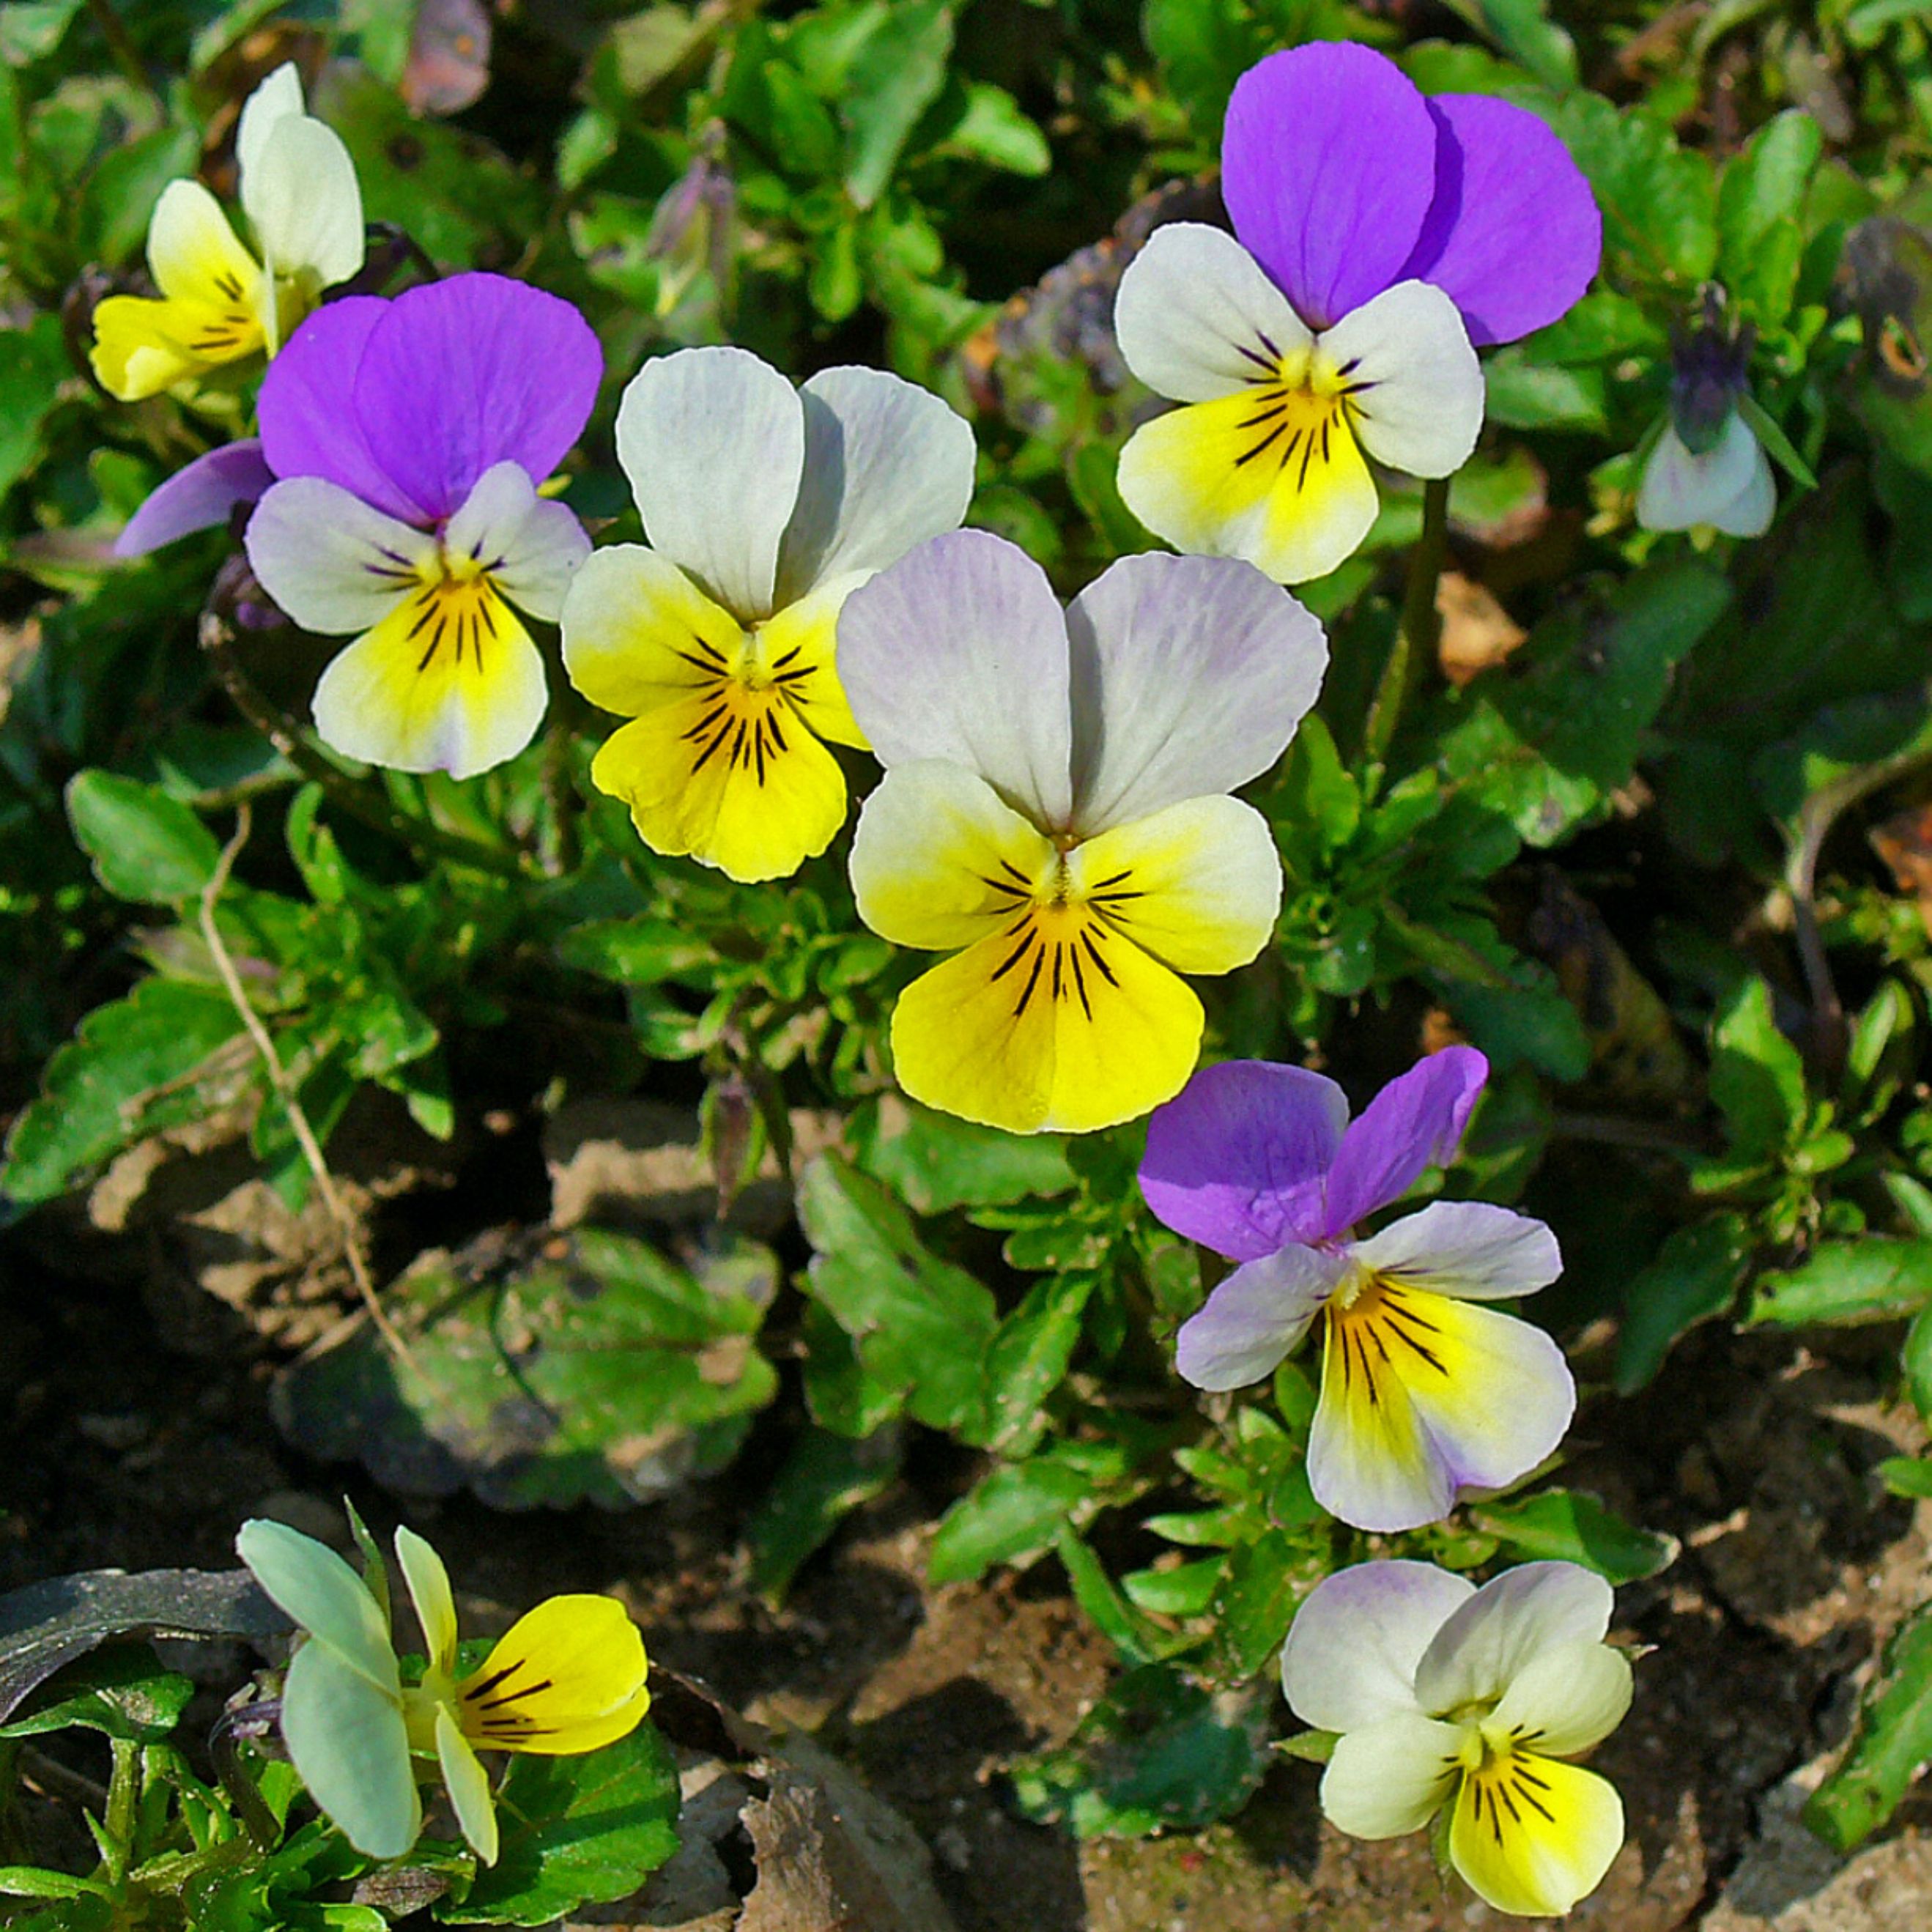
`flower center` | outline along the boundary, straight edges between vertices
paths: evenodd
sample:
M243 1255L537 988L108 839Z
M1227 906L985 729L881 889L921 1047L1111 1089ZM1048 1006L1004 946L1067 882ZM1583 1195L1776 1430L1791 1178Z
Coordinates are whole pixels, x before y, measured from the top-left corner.
M1409 1379L1420 1373L1448 1379L1440 1327L1425 1310L1424 1298L1368 1271L1352 1268L1333 1292L1324 1310L1327 1366L1341 1376L1344 1399L1365 1400L1372 1408L1382 1406L1388 1382Z
M1009 920L1002 935L1012 943L991 976L994 983L1010 981L1014 991L1013 1015L1019 1018L1038 999L1078 1005L1089 1022L1094 1018L1091 989L1096 977L1116 988L1120 983L1109 955L1129 942L1120 929L1130 904L1145 896L1133 886L1131 868L1120 871L1084 886L1076 887L1064 853L1058 853L1040 874L1030 879L1017 866L1002 859L997 874L982 876L982 882L1005 902L1000 910Z
M192 353L219 362L237 358L264 345L265 335L257 304L237 274L225 268L214 278L213 286L223 304L206 315L206 320L185 345Z
M486 651L496 645L504 632L515 623L490 574L502 560L485 563L474 556L454 556L440 550L435 562L418 566L392 549L380 552L387 562L364 566L374 574L416 582L401 608L408 620L404 638L418 650L416 669L419 674L430 671L447 649L458 670L469 664L479 674L486 668Z
M1322 353L1318 345L1282 353L1266 335L1261 335L1259 349L1241 346L1240 353L1256 366L1246 379L1252 408L1237 426L1248 440L1234 461L1238 470L1268 456L1282 473L1296 465L1295 488L1305 488L1311 466L1330 464L1333 445L1339 438L1353 441L1354 397L1375 386L1355 375L1356 361L1337 366Z
M813 666L801 662L804 646L796 645L767 661L761 629L754 626L735 652L728 651L692 631L688 646L676 653L699 674L695 693L701 715L680 736L694 746L693 776L722 756L728 771L742 769L760 788L766 784L770 763L790 748L784 728L803 708L802 684L812 675Z
M1475 1824L1500 1846L1508 1830L1522 1828L1532 1813L1552 1825L1557 1822L1550 1802L1550 1785L1540 1772L1541 1759L1525 1747L1540 1733L1523 1735L1520 1727L1501 1742L1473 1722L1466 1727L1459 1753L1444 1760L1445 1778L1460 1772Z

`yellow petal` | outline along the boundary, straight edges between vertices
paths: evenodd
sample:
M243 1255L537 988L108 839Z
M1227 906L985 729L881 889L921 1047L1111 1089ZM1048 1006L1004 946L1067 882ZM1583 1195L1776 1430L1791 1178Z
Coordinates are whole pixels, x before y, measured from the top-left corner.
M181 180L170 183L156 205L148 237L148 259L154 282L164 298L219 309L252 312L262 272L254 257L238 239L215 197L197 181Z
M141 400L215 366L256 352L264 345L260 324L252 314L218 308L202 303L115 296L102 302L94 310L92 365L103 387L120 400Z
M928 759L894 766L865 802L854 844L850 869L860 916L874 932L896 944L941 951L966 946L1010 922L1036 892L1046 891L1060 868L1052 842L1009 806L978 776L945 760Z
M806 722L820 738L861 749L870 748L847 703L836 668L836 638L838 615L847 597L874 573L862 571L838 576L819 585L808 596L780 609L757 628L760 654L764 666L772 676L789 675L787 692Z
M1194 1069L1204 1017L1198 1000L1182 980L1077 903L1027 908L997 932L922 976L902 993L892 1017L892 1036L897 1078L911 1097L967 1119L1016 1132L1092 1130L1135 1118L1178 1093Z
M1267 823L1250 807L1232 798L1217 796L1185 801L1087 841L1067 856L1070 888L1090 901L1125 935L1178 970L1194 974L1223 974L1254 959L1272 934L1282 893L1282 868Z
M484 1865L494 1864L500 1850L499 1829L488 1774L448 1708L439 1708L435 1716L435 1742L440 1768L462 1833Z
M1342 404L1334 398L1268 388L1182 406L1142 425L1121 452L1118 479L1124 500L1145 526L1184 552L1244 557L1277 581L1292 584L1326 574L1348 556L1364 538L1376 514L1377 493Z
M425 1642L428 1670L447 1673L454 1670L459 1629L453 1594L446 1568L437 1552L422 1536L400 1525L394 1533L394 1549Z
M444 770L463 778L501 763L526 746L542 718L548 694L542 658L523 626L485 578L423 584L401 597L389 615L342 651L327 668L315 693L314 715L319 734L332 748L365 762L406 772Z
M1450 1860L1475 1892L1500 1912L1527 1916L1561 1916L1598 1886L1622 1846L1624 1830L1622 1805L1613 1786L1597 1774L1531 1752L1496 1759L1465 1775L1456 1803L1450 1834Z
M722 677L647 712L614 734L596 755L590 776L599 789L627 802L640 836L656 852L693 856L743 883L785 877L828 846L845 819L848 792L838 764L786 703L781 688L752 691L734 678Z
M647 1662L641 1635L620 1604L605 1596L572 1594L548 1599L520 1619L495 1646L477 1673L458 1688L458 1714L464 1735L479 1747L554 1755L591 1750L630 1733L648 1709Z
M595 551L572 575L560 614L564 664L574 686L593 704L626 717L638 717L662 706L678 704L738 664L746 640L738 622L665 557L642 546L622 544Z

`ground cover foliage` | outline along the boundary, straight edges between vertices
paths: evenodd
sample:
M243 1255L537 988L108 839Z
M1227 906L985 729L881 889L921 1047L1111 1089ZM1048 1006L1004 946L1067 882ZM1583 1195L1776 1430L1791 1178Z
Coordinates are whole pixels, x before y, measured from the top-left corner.
M1557 1557L1622 1583L1656 1573L1672 1550L1548 1467L1426 1528L1371 1538L1321 1509L1305 1471L1317 1383L1306 1354L1253 1389L1203 1399L1175 1376L1173 1339L1214 1277L1142 1200L1142 1126L1023 1138L909 1105L895 1090L886 1028L896 997L928 962L866 930L846 874L850 830L789 879L750 885L647 849L588 770L606 727L551 665L550 720L522 755L462 782L350 765L307 730L308 697L334 646L258 616L232 536L214 530L126 564L112 541L161 481L248 424L248 388L116 403L86 373L92 305L140 282L148 215L164 183L194 173L229 191L237 105L285 59L353 157L371 230L368 289L482 268L574 302L599 336L605 380L562 493L604 542L641 535L612 442L619 392L647 356L736 342L790 374L871 362L937 390L974 424L979 468L969 521L1018 543L1070 596L1113 560L1153 547L1114 483L1120 446L1160 406L1124 364L1108 322L1121 263L1161 220L1216 220L1221 116L1237 78L1271 49L1329 39L1380 48L1425 91L1494 93L1544 116L1586 173L1604 220L1600 277L1562 320L1486 356L1486 425L1435 525L1420 486L1396 481L1362 548L1300 594L1329 629L1328 680L1283 760L1244 792L1272 827L1286 884L1274 941L1251 967L1208 983L1206 1055L1318 1066L1361 1102L1429 1048L1467 1041L1492 1071L1460 1154L1422 1191L1520 1206L1557 1231L1565 1273L1527 1312L1566 1342L1594 1336L1596 1402L1642 1388L1694 1324L1894 1324L1900 1389L1932 1418L1932 1102L1921 1076L1931 980L1932 210L1918 175L1932 131L1932 40L1908 8L1372 8L1258 0L833 0L814 6L148 5L38 0L0 9L0 950L8 1216L40 1213L156 1135L226 1123L292 1204L324 1186L329 1138L371 1088L460 1148L488 1111L633 1095L693 1113L723 1210L774 1167L794 1184L796 1212L668 1250L596 1226L486 1240L374 1289L386 1312L278 1382L276 1419L299 1446L419 1496L470 1489L497 1507L632 1506L730 1463L756 1426L783 1443L780 1472L744 1528L754 1577L773 1598L929 1431L982 1456L932 1545L936 1580L1052 1560L1119 1654L1120 1675L1068 1744L1015 1768L1016 1803L1084 1835L1201 1826L1239 1810L1287 1730L1273 1670L1298 1605L1324 1576L1374 1554L1466 1571ZM358 1892L370 1862L299 1815L282 1766L251 1820L172 1732L182 1681L54 1646L22 1725L93 1724L116 1742L100 1870L39 1908L46 1924L165 1923L375 1926L432 1898L446 1918L528 1924L632 1886L668 1851L661 1740L518 1768L536 1818L621 1804L632 1838L586 1876L539 1843L483 1877L453 1842L418 1861L419 1888ZM1779 464L1776 521L1754 539L1640 526L1644 466L1714 340L1748 382L1742 418ZM1897 1635L1808 1822L1839 1846L1878 1827L1932 1750L1932 1605ZM1932 1496L1932 1466L1898 1457L1882 1472L1898 1496ZM172 1598L129 1612L116 1632L181 1628ZM856 797L878 782L864 753L840 753Z

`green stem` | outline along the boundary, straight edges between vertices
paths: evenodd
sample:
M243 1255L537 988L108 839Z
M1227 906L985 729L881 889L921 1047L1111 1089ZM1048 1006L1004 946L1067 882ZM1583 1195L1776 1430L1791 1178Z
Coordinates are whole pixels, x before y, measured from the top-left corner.
M376 788L358 784L314 748L301 734L294 721L272 704L247 675L235 653L233 626L211 608L202 615L199 638L225 692L245 718L303 776L320 784L332 801L362 823L422 852L502 877L520 878L527 876L525 866L515 857L400 811Z
M1435 656L1442 627L1436 604L1437 586L1447 554L1448 478L1426 481L1424 490L1422 529L1412 554L1397 634L1374 694L1364 726L1364 761L1375 772L1377 784L1405 709Z

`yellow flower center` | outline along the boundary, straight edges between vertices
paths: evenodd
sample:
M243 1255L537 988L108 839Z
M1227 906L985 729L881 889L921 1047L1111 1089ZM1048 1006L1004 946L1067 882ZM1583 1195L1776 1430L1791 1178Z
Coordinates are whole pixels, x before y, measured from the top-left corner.
M486 668L485 652L515 622L490 574L500 562L440 552L435 562L418 566L395 550L384 548L380 552L383 562L364 564L373 575L416 585L401 605L404 641L416 650L416 670L424 674L436 666L446 647L452 652L454 668L462 669L473 652L475 670Z
M1036 998L1078 1004L1088 1019L1093 1019L1093 984L1096 979L1118 988L1120 981L1110 956L1114 948L1130 944L1120 929L1128 904L1146 896L1132 886L1131 868L1121 870L1082 888L1075 887L1064 854L1057 855L1038 876L1030 880L1019 868L1002 859L999 872L982 881L1007 902L1003 910L1010 920L1003 932L1010 945L991 976L993 982L1010 984L1015 1018L1024 1015Z
M1268 455L1281 474L1294 465L1296 490L1306 488L1312 466L1325 472L1338 444L1353 444L1354 396L1374 385L1354 377L1354 362L1337 366L1311 347L1282 353L1264 335L1260 338L1267 353L1244 346L1240 352L1257 367L1249 377L1250 411L1236 425L1246 440L1234 460L1238 470Z
M1324 1309L1324 1372L1340 1374L1345 1398L1366 1402L1372 1408L1382 1407L1388 1382L1413 1381L1419 1374L1449 1378L1440 1326L1426 1306L1438 1298L1417 1295L1369 1271L1353 1268L1335 1289Z
M763 630L753 626L734 654L692 632L688 644L674 653L701 674L697 692L701 715L681 737L693 745L692 776L721 758L728 772L741 769L760 788L765 786L770 762L790 749L785 727L802 730L795 720L802 710L805 685L816 667L803 661L804 646L795 645L767 662Z
M1477 1828L1486 1832L1498 1846L1503 1845L1506 1833L1520 1830L1537 1816L1551 1826L1557 1821L1550 1802L1551 1786L1542 1768L1544 1761L1528 1748L1541 1733L1526 1733L1520 1726L1499 1739L1486 1727L1473 1721L1466 1726L1459 1754L1444 1760L1445 1778L1452 1772L1460 1774L1464 1798Z

